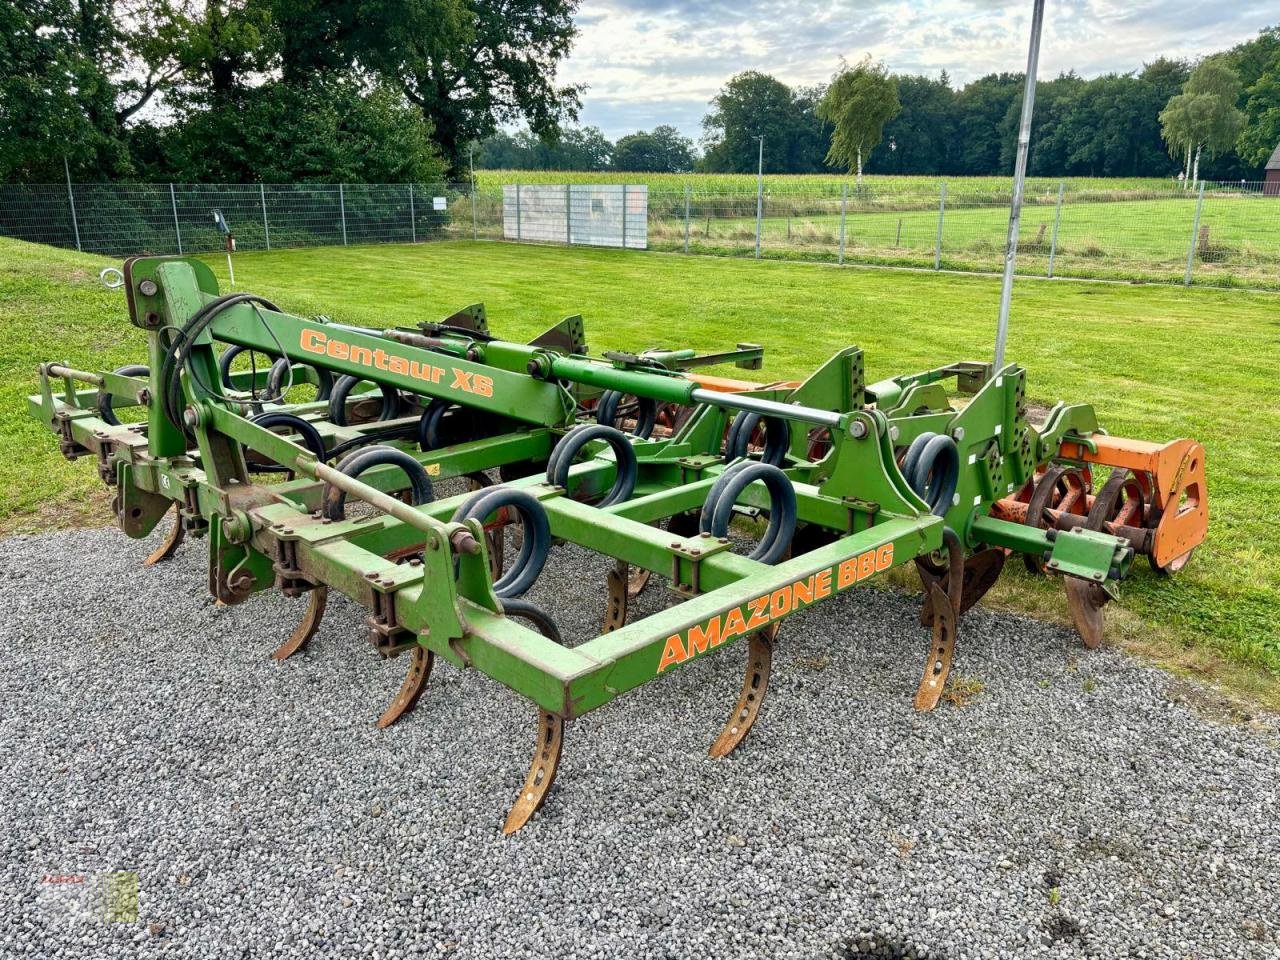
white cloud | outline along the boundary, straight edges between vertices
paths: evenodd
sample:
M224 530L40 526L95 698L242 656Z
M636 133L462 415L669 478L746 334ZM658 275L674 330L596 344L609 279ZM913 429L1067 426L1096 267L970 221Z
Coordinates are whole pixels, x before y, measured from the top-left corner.
M560 74L561 80L588 84L582 121L599 126L612 138L666 121L697 138L708 101L734 72L757 68L793 85L826 81L842 57L854 62L868 52L897 72L948 73L960 84L990 72L1024 70L1031 0L883 0L837 3L830 0L756 0L734 3L711 0L584 0L577 19L581 32ZM1135 69L1158 56L1194 57L1233 46L1279 18L1273 1L1240 0L1227 4L1187 0L1124 2L1117 0L1059 0L1048 5L1039 75L1046 78L1072 68L1084 76Z

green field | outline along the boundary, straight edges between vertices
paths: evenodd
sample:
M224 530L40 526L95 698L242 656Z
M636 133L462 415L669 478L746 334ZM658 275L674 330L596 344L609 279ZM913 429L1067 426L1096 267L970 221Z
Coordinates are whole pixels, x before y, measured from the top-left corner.
M1027 275L1048 275L1051 248L1054 276L1170 282L1183 280L1194 235L1193 279L1196 284L1280 289L1280 197L1217 187L1206 190L1197 231L1197 194L1165 179L1064 179L1060 219L1057 214L1059 180L1034 179L1027 183L1017 269ZM856 263L979 271L1002 269L1011 184L1008 178L947 178L944 205L939 177L867 177L861 191L845 177L776 175L764 177L761 253L769 258L835 262L841 258L841 211L844 207L844 261ZM652 249L728 256L754 256L756 233L756 180L751 175L705 175L479 171L476 234L493 239L502 238L502 184L622 182L648 185L648 242ZM473 229L469 197L459 199L449 233L466 237ZM942 238L937 250L941 206Z
M989 354L1000 284L987 277L870 270L836 270L814 265L631 254L619 251L450 242L431 245L340 247L237 255L238 286L268 296L293 312L370 325L406 324L443 315L466 302L485 301L496 333L515 339L531 336L565 314L582 312L594 350L674 345L711 349L745 339L766 345L766 378L803 376L845 343L866 349L870 380ZM1162 582L1141 563L1120 604L1111 606L1112 634L1131 646L1228 674L1231 666L1253 668L1241 684L1267 687L1261 695L1276 700L1280 643L1274 612L1280 602L1280 468L1280 408L1273 383L1280 354L1280 297L1264 293L1026 280L1017 284L1009 355L1027 367L1030 399L1048 404L1060 399L1092 401L1110 432L1144 439L1199 438L1209 450L1211 536L1181 577ZM61 359L94 370L140 360L143 338L125 321L123 295L99 287L95 274L111 260L0 240L0 318L7 337L0 402L0 527L11 532L106 518L104 493L91 464L63 462L51 434L26 417L23 396L35 389L35 367L40 360ZM1057 586L1037 582L1017 571L1006 576L993 602L1061 618L1066 607ZM217 272L226 272L221 257L208 258Z

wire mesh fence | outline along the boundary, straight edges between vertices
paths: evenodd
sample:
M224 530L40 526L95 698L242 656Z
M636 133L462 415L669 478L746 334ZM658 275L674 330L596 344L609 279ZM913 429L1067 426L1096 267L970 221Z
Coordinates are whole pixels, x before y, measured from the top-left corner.
M993 272L1002 268L1010 192L967 181L876 184L874 180L860 187L836 182L735 191L692 181L682 189L641 185L303 184L272 185L90 184L0 185L0 235L111 255L215 252L225 245L213 214L220 211L242 251L322 245L422 242L443 239L513 240L550 243L587 243L675 252ZM1256 183L1190 185L1174 182L1116 186L1031 180L1026 193L1017 268L1022 275L1121 279L1280 288L1280 185Z

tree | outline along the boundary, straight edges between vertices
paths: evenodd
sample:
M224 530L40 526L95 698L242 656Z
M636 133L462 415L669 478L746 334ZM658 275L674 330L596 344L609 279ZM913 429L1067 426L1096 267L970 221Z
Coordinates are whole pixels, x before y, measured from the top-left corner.
M1163 135L1172 156L1185 151L1186 161L1184 172L1190 185L1198 179L1201 152L1213 157L1234 146L1244 124L1244 114L1235 106L1242 90L1239 79L1223 59L1210 57L1192 71L1181 93L1171 99L1159 115Z
M476 166L487 169L526 170L572 170L593 171L609 169L614 147L597 127L589 126L580 128L565 128L554 140L543 140L527 129L512 134L500 130L477 145L475 157Z
M146 174L155 179L236 183L259 182L440 183L445 177L444 163L431 139L431 128L417 109L406 104L399 92L384 86L367 87L348 77L320 77L306 87L276 82L247 90L233 100L187 114L183 123L156 130L135 145Z
M758 135L765 138L764 169L772 173L808 173L821 169L821 159L815 155L815 130L821 130L820 122L813 113L811 91L796 92L770 75L747 70L732 77L711 102L711 110L702 120L704 153L699 167L707 172L755 172L757 165Z
M911 75L898 75L896 79L902 111L885 125L884 143L870 153L866 169L879 173L908 174L940 174L950 168L954 132L956 95L944 70L940 79Z
M1280 142L1280 53L1277 54L1273 63L1248 90L1245 109L1246 125L1237 142L1237 151L1244 162L1255 168L1262 167Z
M537 135L552 139L563 122L577 119L582 88L555 82L555 68L568 53L576 31L573 19L578 0L366 0L358 6L360 20L349 41L359 63L399 87L434 125L435 138L452 170L465 170L464 148L469 142L487 137L502 123L523 118Z
M952 168L948 172L965 175L992 175L1004 169L1001 163L1002 149L1009 149L1016 136L1015 131L1001 126L1012 104L1021 98L1022 78L1020 74L1002 73L987 75L966 85L958 94L956 100L955 138Z
M694 158L692 141L681 135L677 129L668 125L658 125L650 134L642 131L621 138L613 148L613 169L624 171L678 173L692 170Z
M868 55L854 69L844 68L837 73L818 106L818 115L834 126L827 162L832 165L843 165L853 172L856 168L856 183L862 186L863 160L881 141L885 124L901 111L896 82L883 63L873 63Z

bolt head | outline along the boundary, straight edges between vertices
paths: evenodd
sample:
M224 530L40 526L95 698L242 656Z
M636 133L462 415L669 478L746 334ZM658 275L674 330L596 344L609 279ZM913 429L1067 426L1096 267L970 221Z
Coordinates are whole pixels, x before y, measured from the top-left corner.
M861 420L853 420L849 426L849 435L855 439L862 439L867 435L868 431L866 423Z
M139 284L138 288L140 293L145 296L154 296L158 291L158 286L154 280L148 279L144 279Z

